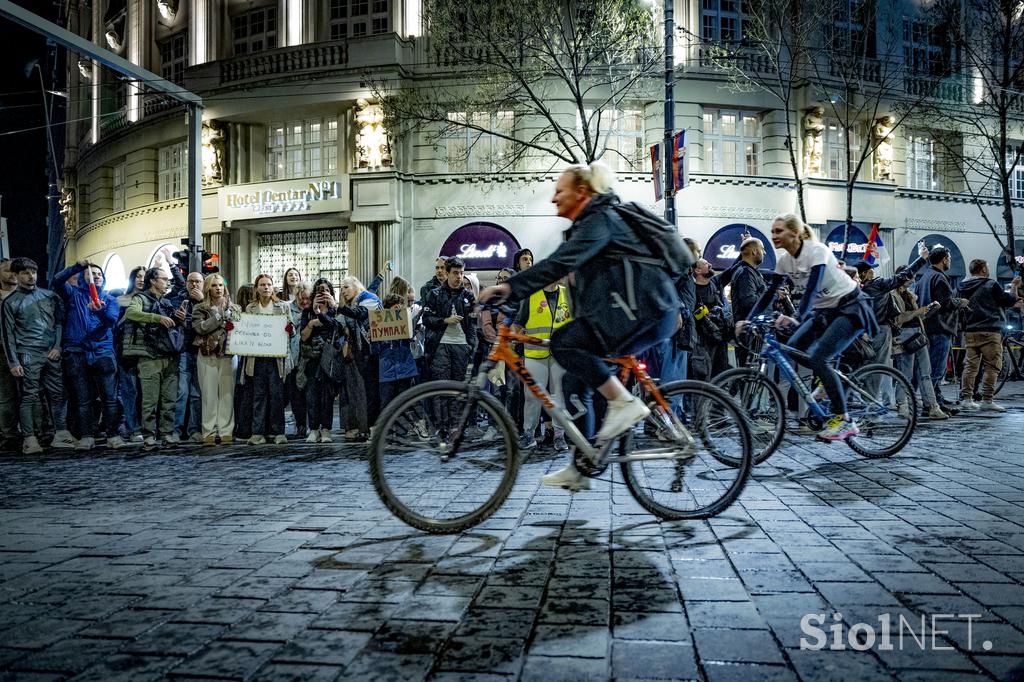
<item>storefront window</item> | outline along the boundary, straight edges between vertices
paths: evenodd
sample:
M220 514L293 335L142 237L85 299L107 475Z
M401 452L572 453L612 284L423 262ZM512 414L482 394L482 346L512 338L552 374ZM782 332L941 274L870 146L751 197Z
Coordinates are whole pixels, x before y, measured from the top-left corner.
M343 227L325 230L300 231L260 234L257 238L258 273L270 274L279 286L285 271L291 267L298 268L305 281L312 282L321 277L328 278L337 289L340 280L348 274L348 255L347 232Z

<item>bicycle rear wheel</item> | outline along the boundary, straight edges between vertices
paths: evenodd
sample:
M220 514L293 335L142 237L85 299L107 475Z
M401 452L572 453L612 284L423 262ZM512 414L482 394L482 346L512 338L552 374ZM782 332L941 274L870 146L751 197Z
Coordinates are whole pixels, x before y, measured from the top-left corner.
M724 390L739 406L744 412L749 423L754 451L753 456L755 465L763 462L777 449L783 438L785 430L785 400L778 386L757 370L749 368L738 368L721 373L712 380L712 384ZM723 464L738 465L738 460L722 457Z
M418 385L398 395L379 417L369 449L371 478L378 495L391 512L408 525L430 533L455 533L484 521L504 502L512 488L519 468L514 426L498 401L487 393L478 394L475 406L469 404L469 388L464 382L434 381ZM473 432L464 436L458 448L452 451L452 429L465 429L466 425L474 425L481 412L497 435L487 439Z
M857 422L860 434L845 441L858 454L870 458L890 457L900 451L909 441L915 429L918 417L918 404L914 390L903 374L885 365L871 364L860 368L849 377L849 383L845 386L848 414ZM876 388L886 386L885 381L891 381L895 393L905 395L908 407L904 415L884 398L879 398L878 394L886 392Z
M670 453L656 459L658 450L679 449L673 442L666 442L666 430L658 407L651 397L646 398L652 414L620 441L620 456L642 456L647 452L652 458L621 462L621 471L628 489L639 504L654 515L670 520L707 518L720 513L738 498L749 476L753 461L750 432L742 411L722 390L704 382L680 381L660 387L660 393L671 406L677 422L686 427L694 441L684 457L674 457Z

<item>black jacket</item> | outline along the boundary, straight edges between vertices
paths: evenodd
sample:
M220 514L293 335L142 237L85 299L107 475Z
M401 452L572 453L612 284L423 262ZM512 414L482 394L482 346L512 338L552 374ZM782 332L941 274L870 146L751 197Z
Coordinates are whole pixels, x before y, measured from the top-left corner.
M473 317L475 298L471 292L461 287L453 289L444 283L430 291L423 303L423 311L421 319L425 327L424 346L425 355L432 356L437 349L448 325L443 321L451 315L453 307L458 315L462 316L461 326L467 343L472 348L475 344L475 322Z
M427 282L422 285L419 291L419 303L424 304L428 296L432 290L440 285L444 284L444 282L438 282L436 276L432 276Z
M928 335L941 334L952 335L958 332L958 314L962 306L955 294L953 286L946 274L933 266L925 270L915 288L919 306L926 306L937 300L941 305L938 311L925 319L925 328Z
M767 289L767 285L759 271L748 263L738 259L739 265L732 276L731 289L731 303L734 320L746 320L748 315L756 303Z
M870 300L879 325L894 325L896 318L900 312L892 300L891 293L895 291L906 282L912 280L914 276L925 264L925 259L919 257L905 270L890 277L876 277L863 285L862 291Z
M1009 308L1016 304L1018 299L1012 294L1004 291L996 281L986 278L975 277L965 280L960 284L959 291L961 297L969 300L965 316L966 332L997 332L1001 330L1005 322L1004 308Z
M602 354L607 355L633 351L632 343L647 335L652 328L659 326L666 315L680 313L680 293L684 284L683 277L674 283L665 272L660 254L656 254L621 220L614 207L620 202L616 194L595 195L564 234L564 241L552 255L510 278L512 297L518 300L572 273L570 282L574 319L588 325L600 342Z

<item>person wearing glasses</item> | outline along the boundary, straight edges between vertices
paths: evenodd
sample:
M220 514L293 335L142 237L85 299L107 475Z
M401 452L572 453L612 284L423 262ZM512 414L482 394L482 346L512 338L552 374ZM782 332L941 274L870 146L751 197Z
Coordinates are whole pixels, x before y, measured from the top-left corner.
M170 279L166 271L156 267L146 270L143 282L143 291L134 296L125 314L124 357L138 357L138 372L142 397L141 421L145 447L155 447L159 436L167 445L176 445L181 441L174 429L175 407L178 391L179 355L184 346L183 328L187 312L181 307L176 307L165 298L170 286Z

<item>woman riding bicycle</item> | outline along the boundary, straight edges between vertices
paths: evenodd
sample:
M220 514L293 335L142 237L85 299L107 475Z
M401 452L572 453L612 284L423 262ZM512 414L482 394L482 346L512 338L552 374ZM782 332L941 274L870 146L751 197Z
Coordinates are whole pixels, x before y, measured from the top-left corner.
M810 357L809 367L821 381L829 399L833 415L817 436L825 440L844 440L859 434L858 425L847 414L846 397L839 379L831 364L862 332L872 336L877 333L877 323L869 300L863 296L858 285L840 267L836 258L827 246L814 240L809 230L795 214L784 214L773 220L771 238L776 250L776 272L792 280L795 293L803 293L795 319L782 314L774 323L777 329L799 325L789 342L790 346L807 352ZM784 277L778 278L757 303L747 319L753 319L767 309ZM746 322L739 322L737 328L738 335Z
M491 299L522 299L568 275L574 319L554 332L550 341L550 353L561 366L569 368L585 383L608 400L608 411L597 437L598 442L607 441L623 433L650 413L642 401L633 397L602 360L606 357L635 354L673 335L680 321L679 283L672 281L659 262L661 254L654 253L620 217L618 196L611 190L615 175L601 163L569 167L558 180L552 200L559 216L572 221L562 244L551 256L516 274L506 282L480 292L481 302ZM564 469L541 479L543 484L557 486L579 486L582 476L571 463Z

